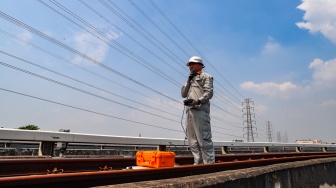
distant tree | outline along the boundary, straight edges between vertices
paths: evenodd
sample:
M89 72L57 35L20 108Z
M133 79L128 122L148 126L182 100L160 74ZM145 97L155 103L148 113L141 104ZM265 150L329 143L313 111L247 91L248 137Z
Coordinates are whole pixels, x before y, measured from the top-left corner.
M17 129L31 130L39 130L40 128L38 126L34 125L25 125L27 126L22 126Z

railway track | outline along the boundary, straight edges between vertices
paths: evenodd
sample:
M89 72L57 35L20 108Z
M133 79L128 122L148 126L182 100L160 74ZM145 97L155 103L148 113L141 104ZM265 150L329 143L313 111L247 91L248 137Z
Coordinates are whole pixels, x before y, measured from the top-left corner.
M177 166L166 168L144 168L136 167L136 162L135 158L80 158L72 159L62 158L40 159L0 159L0 187L46 187L50 188L55 187L87 187L116 184L143 181L173 178L210 173L221 171L255 167L287 162L300 161L319 158L336 157L336 153L318 153L295 153L263 154L235 155L220 155L216 156L216 164L190 165L194 162L192 157L176 157L175 162Z

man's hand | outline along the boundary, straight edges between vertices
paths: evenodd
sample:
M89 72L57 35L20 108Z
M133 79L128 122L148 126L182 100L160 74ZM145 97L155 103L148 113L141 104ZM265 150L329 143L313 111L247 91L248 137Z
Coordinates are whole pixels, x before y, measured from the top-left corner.
M197 75L195 70L193 69L192 69L189 74L188 79L189 82Z
M198 105L202 102L200 100L188 99L187 99L183 101L185 106L193 106Z

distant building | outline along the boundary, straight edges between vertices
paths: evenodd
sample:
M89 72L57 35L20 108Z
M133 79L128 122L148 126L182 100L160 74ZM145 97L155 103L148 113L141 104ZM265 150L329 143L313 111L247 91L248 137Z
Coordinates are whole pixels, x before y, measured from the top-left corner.
M322 144L322 140L296 140L295 142L299 144Z

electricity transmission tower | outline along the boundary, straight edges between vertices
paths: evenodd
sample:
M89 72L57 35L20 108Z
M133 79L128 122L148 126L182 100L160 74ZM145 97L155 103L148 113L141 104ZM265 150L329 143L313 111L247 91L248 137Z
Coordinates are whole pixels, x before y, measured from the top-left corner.
M283 139L283 142L286 143L288 142L287 132L285 131Z
M266 133L268 137L268 142L272 142L272 132L271 128L272 124L270 121L267 121L266 124Z
M281 142L281 136L280 132L277 132L277 142Z
M254 111L254 107L251 107L251 105L254 105L253 101L249 98L248 98L241 104L245 107L241 110L244 112L243 117L243 119L245 115L246 119L243 123L244 125L246 121L246 125L247 126L242 129L245 129L246 128L247 132L248 133L244 133L244 135L246 134L247 136L247 142L254 142L254 135L256 135L256 133L253 133L253 129L256 129L256 127L252 125L254 121L254 124L256 124L255 120L252 120L252 114L254 118L255 117L254 113L251 113L251 109L252 110Z

